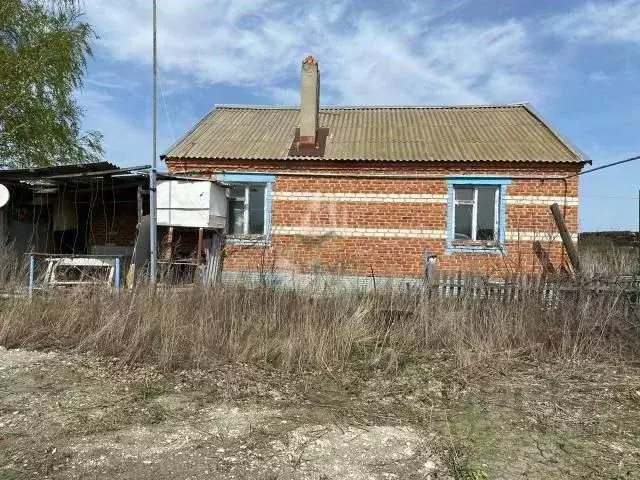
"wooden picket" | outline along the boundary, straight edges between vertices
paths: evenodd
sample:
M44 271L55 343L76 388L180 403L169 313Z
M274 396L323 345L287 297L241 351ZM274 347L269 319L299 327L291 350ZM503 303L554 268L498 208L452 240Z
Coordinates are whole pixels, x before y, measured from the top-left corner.
M452 273L439 272L437 276L431 279L427 288L432 294L448 298L484 298L508 302L534 295L544 301L548 307L557 306L559 302L573 300L587 301L595 296L610 295L621 295L628 300L630 304L640 309L640 277L636 276L609 278L584 278L576 279L547 278L531 275L507 275L500 279L460 272Z

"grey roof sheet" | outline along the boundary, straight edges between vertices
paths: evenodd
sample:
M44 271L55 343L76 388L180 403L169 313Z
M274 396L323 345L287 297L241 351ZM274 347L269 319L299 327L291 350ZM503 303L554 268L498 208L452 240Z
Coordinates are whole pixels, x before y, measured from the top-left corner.
M567 162L578 163L586 160L581 153L565 141L544 122L535 111L526 104L515 105L428 107L335 107L321 108L319 118L320 127L328 130L325 148L322 155L298 157L290 153L299 121L299 108L292 107L218 106L164 154L165 158L188 159L305 159L389 161L466 161Z
M71 164L50 166L19 168L15 169L9 168L0 170L0 179L18 179L22 180L46 178L52 176L56 176L73 175L85 173L116 170L120 167L109 162L103 161L99 162L80 164Z

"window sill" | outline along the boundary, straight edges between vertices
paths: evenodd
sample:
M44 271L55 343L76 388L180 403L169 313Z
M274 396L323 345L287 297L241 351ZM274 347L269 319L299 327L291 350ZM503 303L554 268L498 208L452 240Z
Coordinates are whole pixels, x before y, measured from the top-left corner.
M267 246L270 244L270 239L268 236L260 235L255 235L253 236L249 235L245 236L239 235L226 235L226 243L232 245L254 246L258 247Z
M445 250L445 255L450 255L456 253L469 253L492 254L501 254L505 253L505 248L498 243L494 242L483 242L461 241L455 241L448 244Z

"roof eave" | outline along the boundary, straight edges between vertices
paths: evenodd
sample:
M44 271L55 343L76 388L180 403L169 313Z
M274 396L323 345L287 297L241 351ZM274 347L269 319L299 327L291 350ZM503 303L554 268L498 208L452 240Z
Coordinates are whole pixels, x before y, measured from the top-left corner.
M356 158L334 158L303 156L292 156L275 158L263 157L222 157L218 156L214 157L196 156L165 156L164 159L170 161L195 161L200 162L223 161L262 161L273 162L292 161L317 161L340 162L372 162L377 163L381 162L396 163L463 163L490 163L547 164L580 165L591 164L591 160L584 160L580 159L576 161L559 160L521 159L428 159L421 158L415 159L386 159L376 158L372 159Z
M586 164L590 165L592 164L592 160L588 158L585 152L580 149L574 144L567 139L567 138L560 134L558 130L552 126L552 124L543 117L538 110L533 107L531 103L527 102L516 104L522 106L553 134L565 147L575 155L582 167ZM565 162L569 164L573 162Z

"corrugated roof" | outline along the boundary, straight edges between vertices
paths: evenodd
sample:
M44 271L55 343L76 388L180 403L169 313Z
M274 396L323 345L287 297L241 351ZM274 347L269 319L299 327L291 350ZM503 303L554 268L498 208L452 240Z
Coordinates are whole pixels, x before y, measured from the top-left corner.
M168 158L187 159L301 159L395 161L451 161L582 162L587 160L555 132L526 103L516 105L427 107L329 107L320 109L320 127L326 135L326 142L322 152L312 155L298 156L294 143L299 120L299 109L294 107L218 106L162 156Z
M42 179L71 177L85 174L89 175L93 174L108 173L125 173L140 169L137 167L130 168L124 167L119 167L109 162L103 161L93 163L60 165L40 167L36 167L13 169L0 169L0 181L17 180L38 180Z

